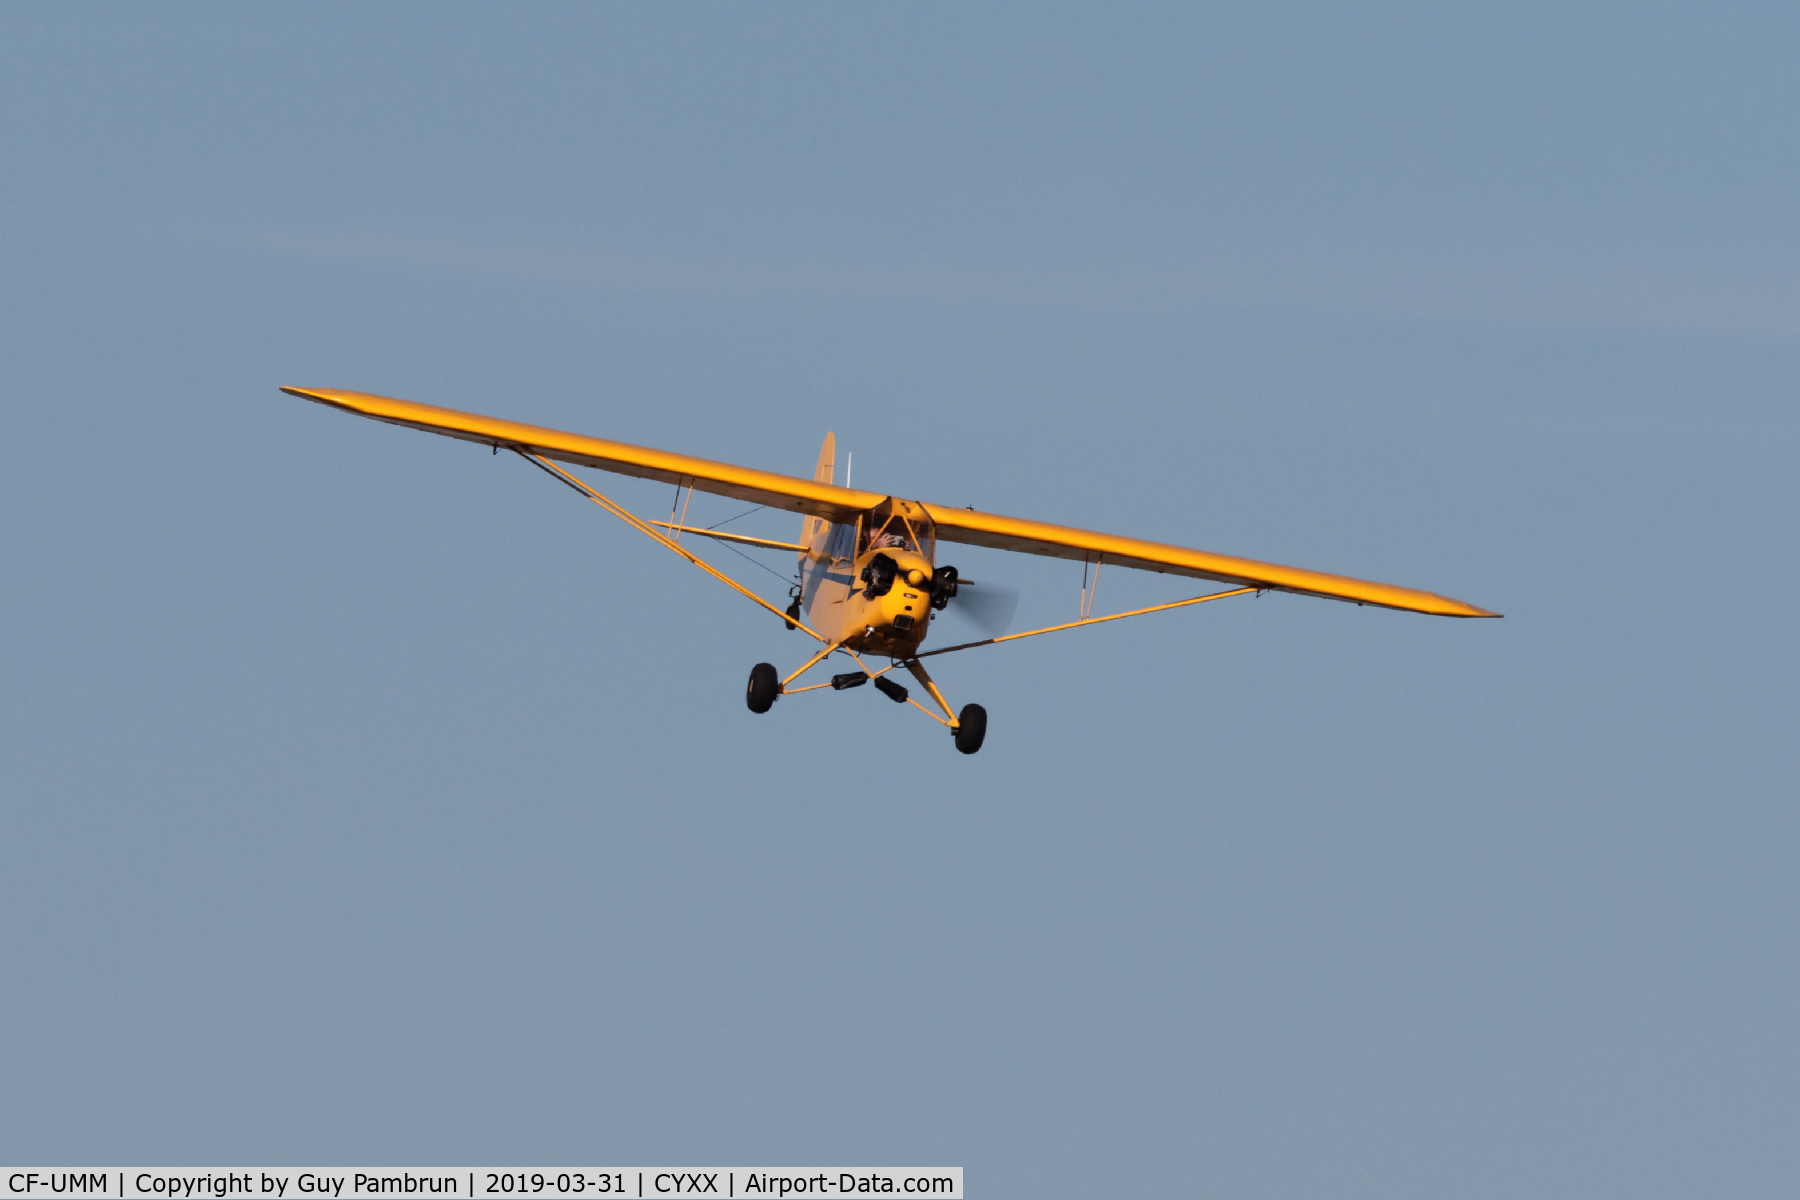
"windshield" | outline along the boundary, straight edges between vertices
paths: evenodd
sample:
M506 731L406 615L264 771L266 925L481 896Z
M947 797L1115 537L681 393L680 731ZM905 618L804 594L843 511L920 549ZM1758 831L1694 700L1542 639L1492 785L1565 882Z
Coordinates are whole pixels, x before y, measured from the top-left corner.
M868 514L863 525L864 533L858 552L886 549L914 552L930 560L935 552L935 539L932 525L921 506L902 501L891 501Z

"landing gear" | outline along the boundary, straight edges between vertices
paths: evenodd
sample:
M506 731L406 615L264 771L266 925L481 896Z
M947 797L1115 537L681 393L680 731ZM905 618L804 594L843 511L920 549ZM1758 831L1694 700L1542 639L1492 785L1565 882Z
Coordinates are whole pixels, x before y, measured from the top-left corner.
M954 743L957 750L964 754L975 754L981 747L985 737L987 718L986 710L981 705L972 703L964 706L958 717L958 727L954 734Z
M759 663L751 671L747 685L746 702L751 712L760 714L768 712L780 693L781 687L780 678L774 666L768 663Z
M792 631L796 629L801 618L802 600L800 590L796 587L789 592L792 601L785 611L786 625L787 630Z
M979 752L985 740L988 712L979 704L966 704L957 715L917 658L898 660L879 670L872 670L853 652L848 652L863 670L833 675L828 681L802 686L792 686L799 677L840 648L840 643L827 642L810 660L783 680L772 664L759 663L751 671L746 692L747 707L754 713L766 713L781 696L829 688L841 692L872 683L877 691L895 703L914 703L935 720L952 727L954 745L963 755ZM889 672L902 665L911 673L930 696L938 712L911 701L909 690L890 677Z

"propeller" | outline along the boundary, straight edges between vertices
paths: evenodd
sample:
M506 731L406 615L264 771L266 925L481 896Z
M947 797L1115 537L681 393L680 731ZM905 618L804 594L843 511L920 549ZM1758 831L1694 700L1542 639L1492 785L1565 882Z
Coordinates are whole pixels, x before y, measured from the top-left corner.
M972 581L958 578L956 590L946 605L946 611L959 617L989 638L1001 636L1007 631L1019 602L1020 594L1017 589L991 583L978 585Z

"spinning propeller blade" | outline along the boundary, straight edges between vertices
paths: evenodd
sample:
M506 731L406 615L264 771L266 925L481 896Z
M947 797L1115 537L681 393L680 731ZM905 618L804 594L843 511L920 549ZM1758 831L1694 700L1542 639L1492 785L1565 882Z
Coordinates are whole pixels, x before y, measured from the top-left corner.
M1020 594L1017 589L991 584L976 585L967 580L960 580L956 596L947 604L947 611L960 617L976 628L986 637L999 637L1007 631L1019 602Z

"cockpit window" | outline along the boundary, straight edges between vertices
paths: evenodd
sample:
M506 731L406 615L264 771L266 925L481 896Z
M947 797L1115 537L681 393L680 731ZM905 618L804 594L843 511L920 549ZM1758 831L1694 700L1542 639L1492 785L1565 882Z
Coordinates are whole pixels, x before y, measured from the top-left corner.
M879 506L865 514L859 522L858 554L882 550L896 550L920 555L930 560L935 552L935 532L931 520L921 507L908 502L894 501Z
M832 524L824 548L824 558L838 560L853 558L857 526L853 524Z
M912 532L904 518L895 515L889 519L884 526L872 534L866 548L871 550L895 548L917 552L918 547Z

